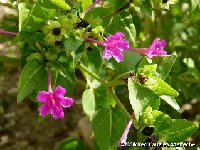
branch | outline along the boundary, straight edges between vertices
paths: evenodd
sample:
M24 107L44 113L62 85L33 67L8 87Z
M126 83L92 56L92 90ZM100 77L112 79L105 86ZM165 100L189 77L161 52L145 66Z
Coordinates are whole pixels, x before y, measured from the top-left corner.
M6 35L9 36L15 36L19 33L13 32L5 31L1 29L0 30L0 34Z

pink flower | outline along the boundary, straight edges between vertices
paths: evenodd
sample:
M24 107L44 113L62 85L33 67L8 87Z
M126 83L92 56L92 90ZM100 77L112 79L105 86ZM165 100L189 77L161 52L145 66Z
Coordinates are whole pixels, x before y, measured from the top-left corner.
M146 56L150 58L154 57L155 56L163 55L167 55L167 52L164 50L163 50L166 45L166 41L165 40L161 40L161 42L159 38L156 38L152 43L145 53Z
M65 88L62 88L59 84L54 91L54 93L51 89L49 92L41 91L38 93L37 98L38 101L43 103L39 109L41 117L42 116L47 116L50 112L55 119L62 118L64 117L64 113L62 107L67 108L73 105L74 103L74 99L68 97L64 97L64 95L66 92Z
M107 39L103 42L103 46L105 46L105 48L103 52L103 58L110 59L112 57L114 57L117 62L121 62L123 59L123 51L127 50L129 47L129 42L126 40L121 39L126 35L122 34L124 33L118 32L113 35L109 35Z

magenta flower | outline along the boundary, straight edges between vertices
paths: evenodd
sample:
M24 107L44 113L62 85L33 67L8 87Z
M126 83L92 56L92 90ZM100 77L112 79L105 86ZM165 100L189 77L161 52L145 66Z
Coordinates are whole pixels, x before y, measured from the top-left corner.
M47 116L50 112L55 119L62 118L64 117L64 113L62 107L67 108L73 105L74 103L74 99L67 97L64 96L67 90L59 85L58 85L54 91L52 91L51 86L51 74L49 69L48 72L48 92L44 91L39 91L38 96L37 94L37 99L39 102L43 102L43 103L39 109L41 117L42 116Z
M165 40L161 40L158 38L156 38L151 44L150 46L145 53L145 55L149 58L151 58L155 56L163 55L167 55L167 52L164 50L163 50L166 45L166 41Z
M44 103L39 109L41 117L42 116L47 116L50 112L55 119L62 118L64 117L64 113L62 107L67 108L73 105L74 104L74 100L73 99L68 97L64 97L64 95L66 92L66 90L59 85L58 85L54 91L55 92L50 92L40 91L37 96L37 100Z
M107 39L103 42L103 44L105 47L105 48L103 52L103 58L110 59L112 57L114 57L117 62L121 62L123 59L123 51L127 50L129 47L129 42L126 40L121 39L126 35L122 34L124 33L118 32L113 35L109 35Z
M101 41L95 40L93 39L82 35L83 38L94 43L98 43L97 44L105 47L104 51L103 52L103 58L110 59L112 57L114 57L117 62L121 62L123 59L123 51L127 50L129 47L129 42L126 40L121 39L126 35L122 34L124 33L118 32L113 35L109 35L107 39L106 38L103 42Z

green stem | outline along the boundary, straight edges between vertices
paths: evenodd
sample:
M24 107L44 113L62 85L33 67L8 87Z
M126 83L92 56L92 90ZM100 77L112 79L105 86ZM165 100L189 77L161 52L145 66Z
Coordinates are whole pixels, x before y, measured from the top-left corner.
M125 84L123 80L122 81L122 77L128 76L130 73L128 72L129 73L125 72L127 73L122 74L119 76L118 76L114 79L108 83L108 87L113 87L119 85L124 85Z
M88 68L81 64L77 65L77 67L78 68L83 71L87 73L87 74L91 76L99 82L103 84L103 85L107 87L107 82L99 77L94 73L89 70Z
M124 113L126 114L127 118L130 118L130 115L126 109L123 105L118 98L115 93L114 88L109 88L111 93L115 99L117 104Z

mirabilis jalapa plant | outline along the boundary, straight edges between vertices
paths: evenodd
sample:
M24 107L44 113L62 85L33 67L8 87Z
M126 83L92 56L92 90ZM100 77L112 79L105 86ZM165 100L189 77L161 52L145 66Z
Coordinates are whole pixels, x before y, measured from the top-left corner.
M39 102L43 103L39 108L39 114L44 117L51 113L54 119L59 119L64 117L64 113L63 108L73 107L75 100L72 98L64 96L67 88L67 95L72 94L75 84L75 80L80 81L79 76L75 73L75 69L79 69L85 78L82 82L86 82L88 88L83 92L82 99L83 110L91 120L94 136L100 149L105 150L121 148L123 144L126 145L128 134L132 124L136 133L130 142L146 142L153 134L156 138L156 142L181 142L191 135L197 130L198 126L192 122L182 119L173 119L167 114L158 109L162 100L172 106L172 108L180 112L180 108L174 97L178 97L178 92L164 81L169 73L176 59L176 55L167 55L167 51L165 51L166 41L157 38L146 48L137 48L133 47L134 43L133 21L131 15L126 11L126 7L119 7L119 4L124 5L121 1L114 0L118 3L113 3L109 0L97 0L93 3L90 1L79 1L70 5L62 0L52 1L54 0L46 1L39 0L30 4L25 2L18 4L19 18L19 33L14 33L0 30L0 34L16 36L15 41L22 41L23 44L21 61L23 69L19 81L17 100L20 102L28 95ZM121 86L128 88L128 97L133 110L128 112L122 103L124 101L118 99L118 88ZM148 128L153 129L153 133L145 135L143 131ZM112 20L108 23L106 17L112 17ZM141 1L139 6L147 2ZM134 72L129 77L130 71ZM55 87L54 92L51 87ZM158 4L163 3L157 1Z

